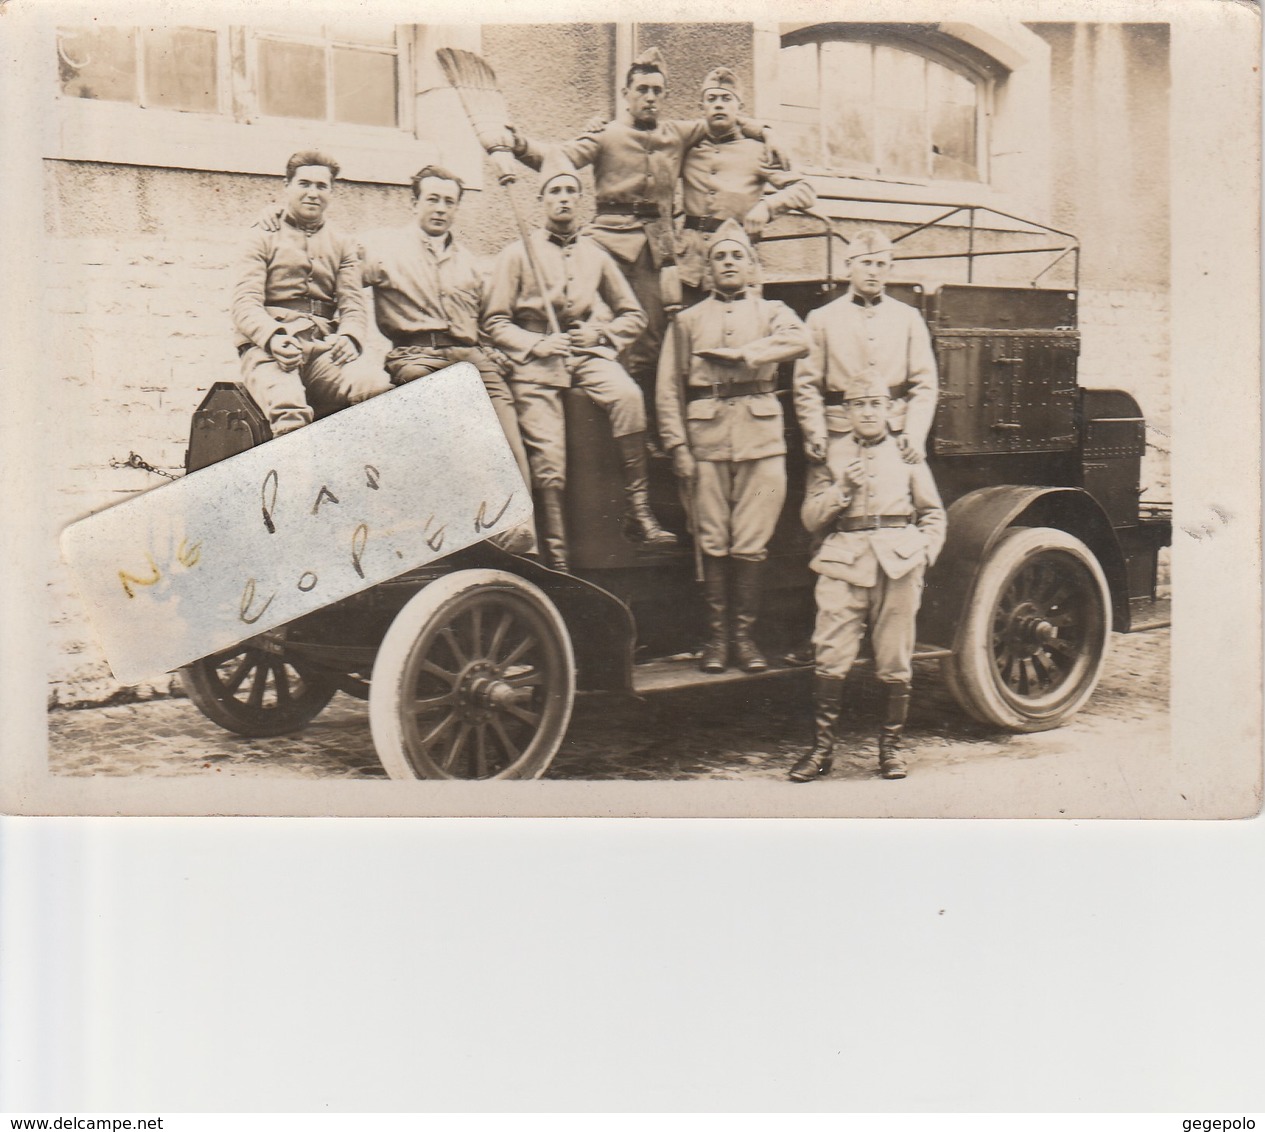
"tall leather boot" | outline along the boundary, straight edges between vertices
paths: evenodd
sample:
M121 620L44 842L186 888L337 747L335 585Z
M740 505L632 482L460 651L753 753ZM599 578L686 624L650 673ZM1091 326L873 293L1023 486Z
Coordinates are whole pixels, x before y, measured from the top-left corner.
M739 668L748 673L762 672L768 670L768 662L754 642L751 633L759 612L764 562L733 559L734 580L733 591L733 613L731 639L735 660Z
M797 761L790 773L791 781L801 783L812 781L829 773L833 766L833 750L835 739L835 726L840 715L842 691L844 683L844 678L815 674L813 689L815 735L815 743L811 752Z
M703 559L704 575L704 596L707 612L708 638L703 647L699 668L706 673L721 673L727 668L729 648L728 621L729 558L705 555Z
M902 779L906 777L907 769L904 756L905 750L902 736L907 718L910 700L910 684L903 682L886 683L887 697L885 714L879 737L879 755L881 776L886 779Z
M569 572L569 564L565 521L564 488L559 485L539 488L540 502L539 518L540 522L540 539L548 566L562 572Z
M625 531L636 541L646 546L661 548L678 545L677 537L661 528L649 506L646 440L647 433L638 433L616 438L623 471L627 505L625 516Z

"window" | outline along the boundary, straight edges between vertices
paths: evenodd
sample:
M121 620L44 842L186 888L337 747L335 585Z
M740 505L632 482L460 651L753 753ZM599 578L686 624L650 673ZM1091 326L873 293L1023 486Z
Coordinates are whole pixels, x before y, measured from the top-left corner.
M987 179L982 157L993 76L972 61L949 56L910 37L860 31L832 32L784 37L779 60L782 128L794 157L806 168L905 181L940 180L977 181Z
M64 96L127 103L142 107L191 112L218 113L221 103L219 32L211 29L188 27L167 28L83 27L59 29L57 36L60 90Z

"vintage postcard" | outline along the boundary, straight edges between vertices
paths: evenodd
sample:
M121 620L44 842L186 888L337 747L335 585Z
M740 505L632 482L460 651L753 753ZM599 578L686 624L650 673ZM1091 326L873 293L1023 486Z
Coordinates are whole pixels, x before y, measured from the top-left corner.
M873 3L522 7L361 5L353 17L323 6L87 6L3 4L7 221L5 477L11 532L4 570L3 809L13 814L526 815L1246 818L1261 806L1259 238L1259 12L1235 3Z

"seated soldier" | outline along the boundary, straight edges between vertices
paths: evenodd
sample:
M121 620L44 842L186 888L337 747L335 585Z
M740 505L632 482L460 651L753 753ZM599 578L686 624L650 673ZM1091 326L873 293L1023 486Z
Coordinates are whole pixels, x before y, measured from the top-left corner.
M335 189L339 166L332 158L312 150L293 154L286 166L282 220L272 231L256 224L249 234L231 304L244 385L267 416L274 437L289 432L350 404L341 369L359 356L367 322L357 241L326 223L325 214Z
M625 527L632 538L653 548L676 545L675 536L662 530L649 507L646 448L646 415L642 394L615 357L644 330L645 316L615 262L594 240L578 232L577 211L582 188L575 166L556 150L543 166L540 191L547 225L529 234L530 246L515 241L499 253L484 298L483 321L486 334L512 361L511 385L535 486L540 496L541 537L551 565L563 571L569 568L563 501L566 478L566 442L563 391L576 383L607 412L621 460L627 504ZM597 317L594 306L599 296L612 314L608 322ZM550 311L559 330L552 330Z
M869 627L875 656L877 677L886 689L886 707L879 738L880 771L885 779L905 778L902 736L909 706L916 624L926 568L935 562L945 539L946 516L929 467L924 461L909 463L889 430L890 388L881 374L863 374L850 378L840 391L848 431L830 433L826 462L809 466L802 516L805 527L820 540L809 567L817 573L814 682L815 746L791 770L790 780L805 783L830 772L843 685Z

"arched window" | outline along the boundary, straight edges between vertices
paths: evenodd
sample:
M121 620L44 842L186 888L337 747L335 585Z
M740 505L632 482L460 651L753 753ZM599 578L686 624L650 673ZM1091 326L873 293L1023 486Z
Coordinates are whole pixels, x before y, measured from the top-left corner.
M781 105L781 127L793 156L804 169L901 181L987 181L987 131L993 85L1001 69L985 55L927 26L820 25L783 35L778 70Z

